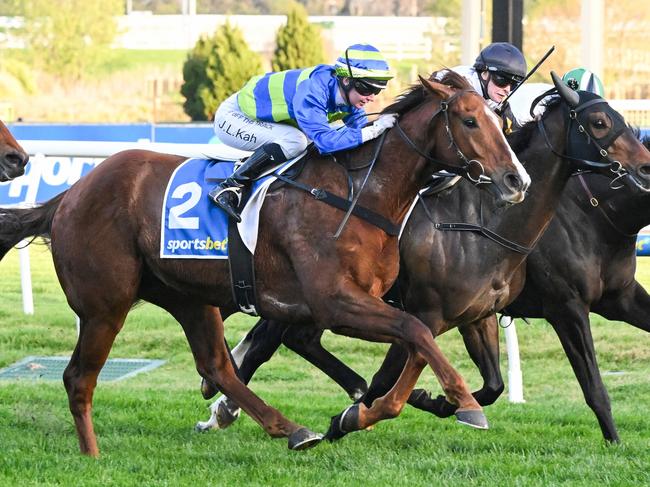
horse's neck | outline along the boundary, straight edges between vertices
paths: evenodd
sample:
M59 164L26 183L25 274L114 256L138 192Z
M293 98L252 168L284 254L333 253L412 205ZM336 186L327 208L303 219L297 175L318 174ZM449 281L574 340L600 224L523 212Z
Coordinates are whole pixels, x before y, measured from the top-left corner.
M518 155L519 159L526 162L526 169L530 175L532 180L530 189L524 201L512 207L502 210L496 210L491 220L489 227L502 236L520 245L531 247L535 245L554 216L563 191L570 177L572 170L569 163L552 154L545 144L539 131L535 131L528 147ZM551 136L553 146L561 153L565 151L564 135L562 130L556 130L555 137ZM549 126L562 126L565 124L548 122ZM505 256L510 255L504 248Z
M590 197L579 181L572 181L572 186L576 186L575 196L581 203L581 207L594 218L601 218L608 222L608 227L614 227L623 238L626 234L630 235L635 234L644 227L650 224L650 194L644 193L635 193L626 186L616 190L610 189L610 180L597 174L583 175L583 180L591 194L598 202L598 206L605 214L593 217L595 208L590 201Z
M426 161L413 151L406 149L403 142L396 131L391 131L387 136L380 152L376 163L360 198L359 203L374 209L395 223L401 223L417 194L419 189L423 187L428 176L426 172ZM362 180L366 172L362 171L355 179L355 191ZM366 151L365 156L369 161L374 151L374 146L372 151Z

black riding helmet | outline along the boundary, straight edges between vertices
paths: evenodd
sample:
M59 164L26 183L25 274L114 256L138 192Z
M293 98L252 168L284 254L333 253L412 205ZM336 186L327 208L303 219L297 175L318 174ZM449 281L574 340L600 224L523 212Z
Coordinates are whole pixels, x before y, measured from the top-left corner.
M473 67L480 72L484 71L495 72L508 75L516 82L521 82L526 75L527 69L525 58L519 49L510 43L504 42L497 42L489 45L482 50L476 60Z

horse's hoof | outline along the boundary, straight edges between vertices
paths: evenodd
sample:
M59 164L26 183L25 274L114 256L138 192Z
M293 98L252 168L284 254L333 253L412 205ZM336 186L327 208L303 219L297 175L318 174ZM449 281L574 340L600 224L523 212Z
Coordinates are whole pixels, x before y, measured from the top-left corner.
M315 433L306 428L303 427L291 434L288 439L288 449L296 451L303 450L314 447L323 440L323 435Z
M488 430L489 426L487 419L482 410L458 410L454 413L457 419L457 422L478 429Z
M353 404L338 415L332 417L330 426L324 438L330 441L334 441L339 439L346 435L347 433L358 430L359 414L359 404Z
M232 425L236 421L240 415L241 409L235 404L231 402L226 398L222 401L219 401L217 406L216 415L217 425L219 429L225 429Z

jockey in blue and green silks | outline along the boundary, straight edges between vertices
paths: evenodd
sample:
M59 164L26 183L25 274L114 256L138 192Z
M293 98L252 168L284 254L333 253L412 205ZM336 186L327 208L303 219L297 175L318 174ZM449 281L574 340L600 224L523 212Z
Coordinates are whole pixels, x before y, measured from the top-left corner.
M277 164L292 158L304 151L311 140L322 154L353 148L378 136L395 123L396 116L392 114L381 115L372 126L363 127L368 123L363 106L373 100L393 76L386 61L377 48L367 44L356 44L349 47L334 65L320 65L308 68L269 73L251 78L242 89L223 102L215 114L214 129L219 139L227 145L255 152L239 166L231 176L212 190L208 196L236 220L241 220L236 210L242 184L258 176L269 163ZM333 128L329 123L340 119L345 124L340 128Z

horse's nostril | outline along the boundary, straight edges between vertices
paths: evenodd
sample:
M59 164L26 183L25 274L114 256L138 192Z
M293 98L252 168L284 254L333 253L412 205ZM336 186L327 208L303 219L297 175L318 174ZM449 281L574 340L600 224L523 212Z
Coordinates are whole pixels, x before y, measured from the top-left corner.
M650 165L643 165L645 166L641 166L638 171L640 175L644 176L642 177L650 178Z
M506 185L514 190L520 191L522 188L522 181L520 177L516 174L514 173L509 173L505 175L505 181Z
M10 151L5 154L4 157L10 165L17 167L21 167L27 164L29 157L26 153L17 151Z

